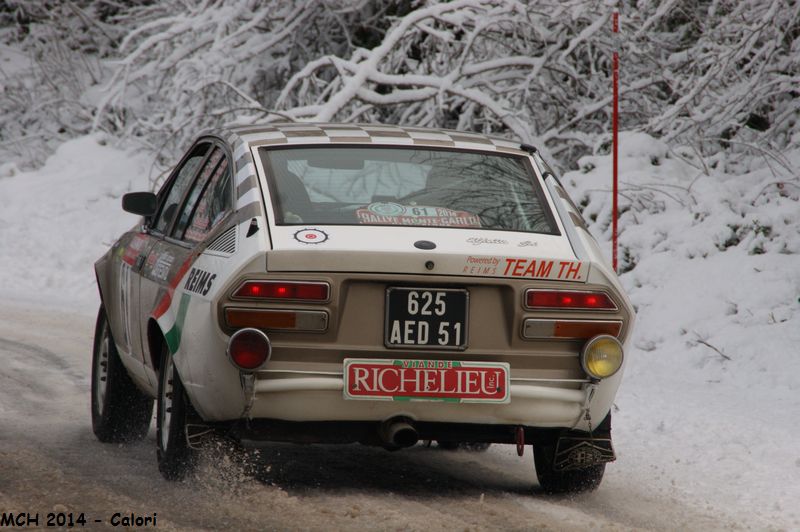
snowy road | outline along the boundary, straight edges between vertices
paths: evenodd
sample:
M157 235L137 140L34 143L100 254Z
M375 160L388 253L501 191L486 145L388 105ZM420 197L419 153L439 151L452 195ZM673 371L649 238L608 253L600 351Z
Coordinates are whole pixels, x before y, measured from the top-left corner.
M737 528L735 519L718 510L700 511L688 508L679 497L665 497L650 487L646 475L632 475L623 460L609 467L603 486L594 494L572 498L547 496L538 490L529 449L523 459L517 458L510 446L495 446L483 455L421 447L398 453L358 446L311 446L273 445L254 457L226 451L207 453L196 479L182 484L163 481L156 469L154 429L144 442L131 446L101 445L92 435L89 413L89 363L93 316L7 302L0 313L0 505L3 511L38 513L43 526L48 512L85 513L88 529L107 528L114 513L157 516L157 529L232 528L236 529L319 530L520 530L543 529L570 530L688 529L699 530Z

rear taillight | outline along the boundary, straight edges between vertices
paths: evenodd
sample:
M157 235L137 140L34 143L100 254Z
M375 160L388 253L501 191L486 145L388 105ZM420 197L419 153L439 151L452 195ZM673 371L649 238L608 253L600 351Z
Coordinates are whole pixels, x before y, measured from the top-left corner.
M249 372L253 371L261 367L268 361L271 354L271 344L266 334L257 329L247 328L235 332L229 340L227 352L232 363L241 370Z
M232 328L252 328L270 330L290 330L316 332L324 332L328 325L328 314L324 311L317 311L286 309L287 310L247 308L225 308L224 313L226 325Z
M323 302L328 300L330 291L328 283L322 282L269 281L253 281L245 281L234 293L232 297L241 298L267 299L306 301L314 301Z
M533 310L546 309L585 310L616 310L617 306L605 292L580 291L544 290L532 290L527 291L525 295L525 307Z

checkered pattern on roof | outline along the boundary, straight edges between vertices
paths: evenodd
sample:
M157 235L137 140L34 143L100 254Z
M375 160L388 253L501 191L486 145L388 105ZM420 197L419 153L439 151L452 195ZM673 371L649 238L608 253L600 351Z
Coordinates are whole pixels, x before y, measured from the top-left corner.
M519 144L508 140L474 133L412 127L370 124L332 124L289 123L258 126L242 126L232 130L251 146L265 146L303 144L334 144L341 143L356 144L415 145L438 147L452 147L466 149L475 149L510 153L518 155L528 155L521 149Z

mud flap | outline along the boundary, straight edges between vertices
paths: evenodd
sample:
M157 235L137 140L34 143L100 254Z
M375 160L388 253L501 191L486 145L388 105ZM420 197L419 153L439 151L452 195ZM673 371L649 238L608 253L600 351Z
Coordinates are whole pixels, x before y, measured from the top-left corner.
M616 458L610 438L592 438L568 436L562 436L557 441L553 467L557 471L564 471L582 469L603 463L614 461Z
M214 431L211 427L203 424L199 424L187 423L185 427L186 437L187 443L189 448L195 450L200 450L207 439Z
M208 425L204 423L193 407L190 407L187 413L187 417L185 425L185 434L188 447L193 450L200 450L208 439L214 433L214 429Z

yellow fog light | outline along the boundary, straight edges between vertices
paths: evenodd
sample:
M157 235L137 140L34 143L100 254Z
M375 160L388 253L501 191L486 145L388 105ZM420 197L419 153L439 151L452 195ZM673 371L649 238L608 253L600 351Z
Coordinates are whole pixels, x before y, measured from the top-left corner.
M615 374L621 367L623 360L623 350L621 344L615 337L608 335L598 335L589 340L584 347L581 353L581 363L584 370L588 375L594 378L599 379L607 378Z

